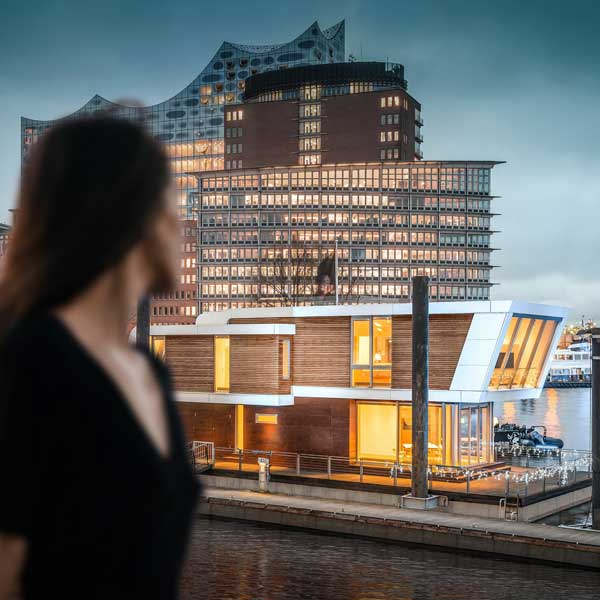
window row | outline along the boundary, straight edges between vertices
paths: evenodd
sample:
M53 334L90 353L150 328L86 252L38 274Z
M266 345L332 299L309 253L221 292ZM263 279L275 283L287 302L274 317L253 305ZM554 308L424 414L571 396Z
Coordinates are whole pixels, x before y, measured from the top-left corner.
M201 190L221 190L226 191L230 189L259 189L259 182L266 179L268 187L273 187L269 182L269 177L280 176L280 188L287 189L288 185L293 189L320 189L376 189L404 191L445 192L478 195L489 195L490 168L417 167L405 167L394 167L346 169L334 169L324 168L320 170L293 170L288 172L250 175L234 175L230 177L202 177ZM317 137L306 140L320 139Z

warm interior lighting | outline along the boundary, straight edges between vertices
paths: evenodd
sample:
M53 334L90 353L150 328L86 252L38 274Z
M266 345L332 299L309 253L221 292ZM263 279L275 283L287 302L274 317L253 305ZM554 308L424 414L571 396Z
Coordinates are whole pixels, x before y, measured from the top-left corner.
M359 458L377 460L390 460L405 463L412 461L412 406L404 404L380 403L358 402L357 409L357 452ZM428 460L430 464L442 464L444 443L442 435L442 405L430 405L428 409Z
M244 449L244 405L237 404L235 408L235 429L236 449Z
M165 360L165 336L150 336L150 347L151 351L155 356L161 360Z
M352 321L352 387L391 387L392 376L391 367L392 322L391 317L358 318Z
M282 380L289 380L291 376L291 343L289 339L286 339L282 341L281 349L282 347Z
M255 422L258 424L268 424L277 425L278 421L278 414L259 414L258 412L255 416Z
M214 340L214 364L215 384L214 388L216 392L230 392L230 340L228 336L216 336Z
M551 319L535 318L527 316L513 316L508 327L489 385L490 389L534 388L539 386L541 373L548 354L558 321Z
M396 406L392 404L383 404L365 403L359 402L357 412L358 434L358 457L362 459L383 460L390 460L395 461L396 457L397 430L396 425Z

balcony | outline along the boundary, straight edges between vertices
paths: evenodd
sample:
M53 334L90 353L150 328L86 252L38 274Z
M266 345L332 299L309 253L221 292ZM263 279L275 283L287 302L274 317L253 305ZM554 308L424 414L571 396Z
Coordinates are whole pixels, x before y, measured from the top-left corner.
M417 110L415 110L415 124L417 124L419 126L423 126L424 124L423 118L421 113Z

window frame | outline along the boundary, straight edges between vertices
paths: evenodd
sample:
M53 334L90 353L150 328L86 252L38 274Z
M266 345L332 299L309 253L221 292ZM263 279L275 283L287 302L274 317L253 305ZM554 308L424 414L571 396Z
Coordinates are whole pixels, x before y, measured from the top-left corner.
M389 320L390 326L390 340L393 345L393 326L392 315L358 315L351 318L350 335L350 387L360 389L392 389L392 371L393 363L391 355L389 364L374 364L374 320ZM354 351L354 322L369 322L369 365L355 362ZM389 386L374 385L374 371L390 371L390 381ZM369 370L369 383L367 386L354 384L354 371L366 371Z

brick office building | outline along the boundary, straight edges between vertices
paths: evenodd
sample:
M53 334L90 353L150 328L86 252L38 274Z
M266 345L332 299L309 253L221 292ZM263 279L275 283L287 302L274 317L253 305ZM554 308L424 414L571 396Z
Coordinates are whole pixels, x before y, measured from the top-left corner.
M281 165L305 165L385 161L409 161L422 158L421 105L408 94L403 65L378 62L355 62L305 66L263 73L248 78L243 103L228 107L225 117L225 168L254 168Z

